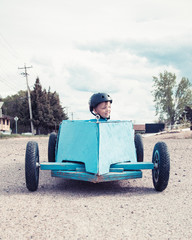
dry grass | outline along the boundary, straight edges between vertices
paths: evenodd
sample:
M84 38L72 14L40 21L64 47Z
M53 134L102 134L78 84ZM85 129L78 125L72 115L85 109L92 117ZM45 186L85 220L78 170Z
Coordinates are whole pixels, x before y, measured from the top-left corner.
M164 132L160 134L159 133L159 137L163 139L192 139L192 131L178 131L180 130L176 131Z

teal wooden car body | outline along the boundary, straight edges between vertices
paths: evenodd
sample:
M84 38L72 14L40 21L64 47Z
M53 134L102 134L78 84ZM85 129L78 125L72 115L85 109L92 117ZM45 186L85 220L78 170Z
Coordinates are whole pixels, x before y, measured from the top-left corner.
M40 170L51 170L53 177L59 177L67 179L71 179L95 182L111 181L134 178L142 178L142 169L153 169L155 165L151 162L138 162L137 157L134 139L134 133L133 126L131 121L114 121L78 120L72 121L66 120L61 123L56 143L55 162L44 162L40 164Z

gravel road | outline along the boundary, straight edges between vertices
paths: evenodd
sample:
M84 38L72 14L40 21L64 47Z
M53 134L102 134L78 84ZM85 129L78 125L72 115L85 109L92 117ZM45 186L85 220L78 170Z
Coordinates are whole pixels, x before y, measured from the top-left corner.
M0 216L0 240L25 239L39 239L43 240L52 239L120 239L174 239L192 239L192 166L191 162L192 150L192 137L190 131L186 134L181 133L163 134L144 138L144 146L145 150L144 161L151 161L153 148L156 142L161 141L165 141L168 146L171 158L171 169L169 185L166 190L160 193L156 192L153 187L151 174L151 170L143 170L143 179L118 181L105 183L93 184L93 183L52 178L49 171L41 171L40 176L39 189L35 192L29 192L25 186L24 163L26 143L34 138L1 139L0 142ZM40 161L47 161L47 153L48 137L36 137L33 139L39 143L40 155Z

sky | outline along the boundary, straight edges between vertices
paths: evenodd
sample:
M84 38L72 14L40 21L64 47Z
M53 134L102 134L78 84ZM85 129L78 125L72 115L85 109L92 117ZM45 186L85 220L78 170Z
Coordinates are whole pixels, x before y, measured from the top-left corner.
M168 71L176 74L178 82L183 76L192 81L192 16L191 12L192 6L191 0L100 0L35 0L31 1L21 0L0 0L0 96L4 97L15 94L20 90L26 90L26 81L21 69L25 65L32 68L27 68L29 84L31 91L38 76L42 87L48 90L50 86L52 92L56 91L59 95L61 103L70 119L89 119L93 117L89 111L88 101L92 94L98 92L106 92L113 98L111 119L120 120L131 120L135 123L151 123L157 120L152 94L153 86L153 76L158 77L160 72Z

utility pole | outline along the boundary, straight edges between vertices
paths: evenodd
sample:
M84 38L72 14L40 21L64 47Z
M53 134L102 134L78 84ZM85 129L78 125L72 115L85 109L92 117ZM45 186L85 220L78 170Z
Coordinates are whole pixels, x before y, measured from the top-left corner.
M27 70L28 68L32 68L32 66L28 67L26 67L25 63L23 68L17 68L19 69L23 69L26 71L20 74L24 75L26 77L26 81L28 94L28 98L29 110L30 116L31 130L32 135L34 135L34 129L32 119L32 110L31 103L30 90L28 82L28 75Z

